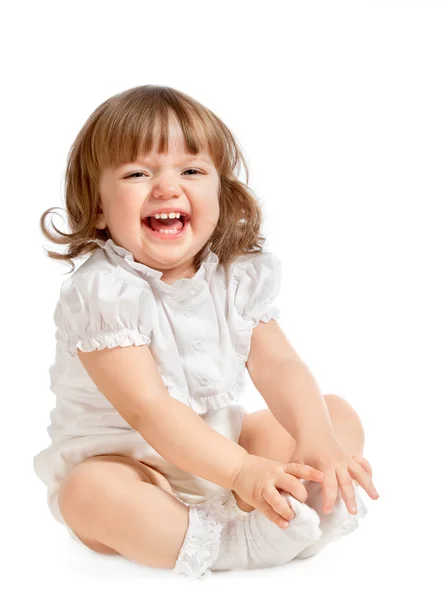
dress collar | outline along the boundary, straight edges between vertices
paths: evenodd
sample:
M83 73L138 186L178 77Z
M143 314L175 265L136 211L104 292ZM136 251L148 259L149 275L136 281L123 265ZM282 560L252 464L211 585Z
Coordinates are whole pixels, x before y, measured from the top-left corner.
M133 253L118 245L110 238L105 241L97 238L92 241L97 243L109 256L116 255L124 259L131 269L135 271L142 277L147 280L165 293L172 294L175 292L183 292L188 288L192 288L201 291L209 285L213 274L217 268L219 261L218 257L211 249L211 243L207 244L208 252L202 261L199 270L190 278L182 278L169 285L161 280L162 272L134 260Z

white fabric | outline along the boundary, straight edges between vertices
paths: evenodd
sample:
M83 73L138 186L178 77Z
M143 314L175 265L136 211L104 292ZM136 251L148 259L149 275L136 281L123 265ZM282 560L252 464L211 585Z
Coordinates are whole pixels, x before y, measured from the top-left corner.
M290 521L289 527L282 529L257 510L246 512L238 510L237 514L228 521L221 534L219 554L211 567L211 571L265 568L283 565L294 559L301 552L320 538L319 518L315 511L286 492L281 492L295 513L295 517ZM229 502L235 502L233 494Z
M192 578L198 579L207 577L212 574L210 568L219 551L221 532L229 518L227 504L220 496L217 496L195 506L189 506L188 521L188 528L174 568L172 572L184 574Z
M245 512L238 508L234 497L231 493L227 501L223 504L220 498L216 497L198 505L189 507L189 518L187 531L174 568L174 572L181 573L197 579L210 576L213 571L252 569L280 566L292 560L303 550L321 537L319 526L319 518L315 511L286 492L281 492L295 513L295 517L291 520L288 528L281 529L258 511Z
M319 552L330 542L337 541L343 537L341 536L347 535L359 527L359 520L367 515L368 510L361 496L357 487L353 483L358 514L354 515L349 513L342 497L341 491L338 490L336 500L331 512L327 514L322 511L323 499L323 492L322 485L317 482L303 480L303 483L306 488L308 495L306 505L310 506L317 514L320 520L319 526L321 530L322 534L321 538L305 548L296 558L303 559L310 557Z
M187 405L234 440L240 433L244 411L242 406L238 409L245 383L245 364L249 354L252 329L260 322L280 317L275 300L280 291L281 277L281 263L271 252L240 257L231 265L228 281L215 253L209 250L198 271L192 278L183 278L169 285L161 280L162 273L134 260L132 253L111 241L95 240L100 246L62 283L60 297L54 312L56 347L55 363L50 368L50 388L56 398L56 404L50 415L50 424L47 430L52 444L34 457L34 468L38 476L48 487L48 498L55 517L61 520L56 503L56 493L60 483L72 467L88 456L100 454L123 454L137 458L166 473L168 468L186 501L195 502L213 496L214 489L199 490L181 472L162 459L120 415L97 388L82 365L76 353L78 348L87 351L109 347L148 344L169 394ZM185 497L187 480L192 493Z

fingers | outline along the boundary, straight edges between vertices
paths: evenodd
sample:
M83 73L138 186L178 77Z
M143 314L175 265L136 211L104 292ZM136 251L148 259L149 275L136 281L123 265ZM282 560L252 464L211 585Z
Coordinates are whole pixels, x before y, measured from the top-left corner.
M282 528L290 523L288 522L295 517L294 513L287 501L278 491L274 486L267 488L263 488L261 495L267 504L267 507L263 507L262 512L273 522Z
M364 469L369 475L371 478L373 474L371 466L367 460L363 457L358 455L354 456L352 456L353 461L354 461L361 465Z
M349 513L353 514L357 514L357 507L355 497L355 493L354 488L353 481L350 475L347 467L343 467L336 470L337 479L339 487L341 491L342 497L345 504Z
M379 496L374 486L368 473L359 463L353 462L347 466L336 469L336 477L338 485L342 495L343 500L349 513L353 514L357 514L357 507L353 479L358 482L372 499L377 499ZM330 473L330 479L327 477L325 485L329 485L329 481L333 479ZM332 491L334 486L330 486L329 498L333 496ZM324 489L324 495L327 496L327 491Z
M295 476L296 477L319 482L323 480L323 472L307 465L296 463L288 463L282 466L285 472Z
M323 490L323 513L330 513L336 501L338 490L338 486L335 469L327 469L324 471Z
M350 474L360 485L372 499L378 499L379 495L373 483L372 482L371 475L368 474L359 463L351 464L347 467ZM353 459L354 463L355 461L354 457Z
M307 491L304 485L296 478L291 475L287 474L281 474L274 482L275 487L286 492L287 492L300 501L300 502L305 503L307 499L308 495Z
M372 469L370 464L364 457L357 455L352 457L352 464L336 469L327 469L323 472L307 465L296 463L288 463L283 466L284 473L296 476L287 480L283 475L277 482L278 487L285 490L302 502L306 502L307 496L306 488L296 478L321 482L323 487L323 513L329 514L336 502L339 489L341 490L341 495L349 513L357 515L357 507L353 479L362 487L372 499L377 499L379 495L372 481Z

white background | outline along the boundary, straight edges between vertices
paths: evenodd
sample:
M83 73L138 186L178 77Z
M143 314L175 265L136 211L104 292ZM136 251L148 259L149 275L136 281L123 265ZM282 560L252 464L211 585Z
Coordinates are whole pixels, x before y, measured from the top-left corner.
M368 598L421 593L427 599L440 597L440 475L441 337L441 245L440 228L442 137L442 8L440 2L361 1L269 2L131 2L22 2L3 10L2 41L2 217L2 401L1 586L4 598L21 598L25 593L48 598L153 598L157 594L265 597ZM78 545L48 513L45 488L32 471L32 456L50 443L46 431L54 399L48 385L55 347L53 313L66 267L45 257L43 247L51 248L39 231L39 217L46 208L63 205L63 172L69 147L89 114L105 99L132 86L147 84L167 85L189 94L214 111L234 133L246 156L251 173L249 184L263 203L266 246L284 262L280 324L317 379L322 392L343 395L360 413L366 432L365 456L371 462L380 499L373 501L362 491L369 512L358 530L309 560L293 562L280 568L238 573L216 573L208 580L196 582L170 572L149 569L120 558L96 554ZM248 381L248 411L266 406Z

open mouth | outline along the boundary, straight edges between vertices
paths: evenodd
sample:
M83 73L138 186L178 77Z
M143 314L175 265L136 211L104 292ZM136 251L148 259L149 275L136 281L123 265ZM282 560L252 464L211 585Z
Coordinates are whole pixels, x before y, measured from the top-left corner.
M150 216L144 219L143 223L151 234L162 239L175 239L182 236L187 229L190 218L189 216L181 215L177 218L156 219L155 216Z

